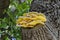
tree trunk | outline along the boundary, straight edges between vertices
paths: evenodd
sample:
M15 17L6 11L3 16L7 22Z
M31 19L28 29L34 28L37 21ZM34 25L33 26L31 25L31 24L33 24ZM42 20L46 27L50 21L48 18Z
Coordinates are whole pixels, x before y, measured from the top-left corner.
M22 28L22 40L60 40L59 38L60 38L59 34L60 36L60 29L59 31L60 27L60 23L59 21L60 19L60 15L59 17L60 14L59 9L60 11L59 7L60 9L60 1L59 0L55 1L57 0L50 1L52 0L45 1L47 0L43 1L45 0L33 0L31 6L30 11L41 12L45 14L46 15L47 21L44 27L37 26L37 27L30 29L26 29Z
M5 14L4 11L5 10L9 7L10 1L11 0L0 0L0 18L3 18L7 16L6 12Z
M22 28L22 40L57 40L56 37L52 37L55 36L50 32L52 31L47 31L49 30L45 27L47 26L40 27L42 26L37 26L34 28L30 29L26 29Z

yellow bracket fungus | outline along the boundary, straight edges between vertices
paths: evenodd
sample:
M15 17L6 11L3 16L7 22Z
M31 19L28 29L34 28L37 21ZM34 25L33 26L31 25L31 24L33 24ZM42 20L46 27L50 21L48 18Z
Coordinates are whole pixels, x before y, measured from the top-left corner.
M21 27L27 28L30 27L35 27L35 25L40 24L40 25L44 25L46 21L46 16L42 13L34 12L30 12L28 13L24 13L23 16L21 16L17 19L16 24L20 26Z

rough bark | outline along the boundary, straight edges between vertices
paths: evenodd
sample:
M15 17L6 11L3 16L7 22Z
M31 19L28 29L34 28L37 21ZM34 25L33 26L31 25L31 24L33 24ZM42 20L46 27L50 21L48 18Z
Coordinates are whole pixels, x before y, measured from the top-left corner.
M32 29L26 29L22 28L22 40L57 40L54 36L53 38L54 35L49 31L48 30L46 27L47 26L41 27L40 25ZM52 35L51 36L51 34L52 34Z

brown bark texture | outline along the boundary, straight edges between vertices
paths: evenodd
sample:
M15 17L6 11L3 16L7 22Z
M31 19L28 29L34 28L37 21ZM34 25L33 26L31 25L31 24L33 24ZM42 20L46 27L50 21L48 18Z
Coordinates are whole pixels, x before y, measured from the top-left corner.
M57 40L54 36L53 38L54 35L49 31L48 30L46 27L47 26L42 27L38 26L32 29L26 29L22 28L22 40ZM52 35L51 36L51 34L52 34Z

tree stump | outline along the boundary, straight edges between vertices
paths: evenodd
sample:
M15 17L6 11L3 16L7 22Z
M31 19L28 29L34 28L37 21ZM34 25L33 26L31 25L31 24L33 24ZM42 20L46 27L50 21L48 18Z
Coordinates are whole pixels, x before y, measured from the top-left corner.
M59 19L60 21L60 16L59 18L60 12L59 13L60 8L60 4L59 6L60 2L59 0L52 0L54 1L50 0L44 0L46 1L42 0L33 0L31 6L30 11L32 12L33 11L37 12L41 12L45 14L47 18L47 21L44 27L37 26L36 28L28 29L26 29L22 28L22 40L60 40L59 38L60 38L59 34L60 36L59 32L60 34L60 29L59 31L60 27L59 23L60 25Z

